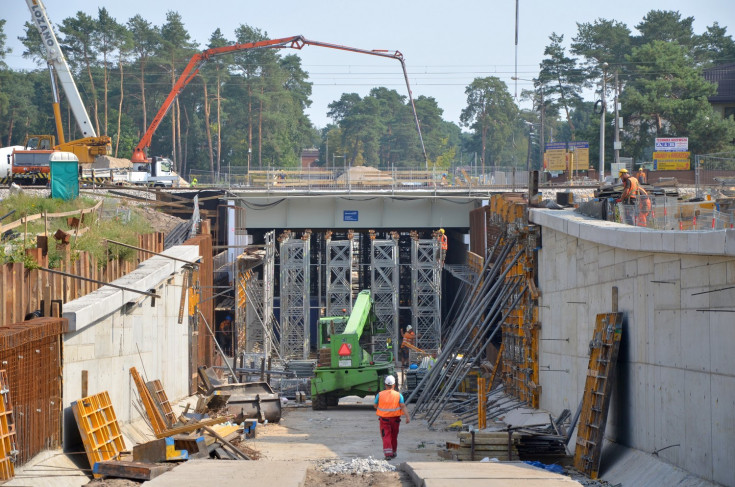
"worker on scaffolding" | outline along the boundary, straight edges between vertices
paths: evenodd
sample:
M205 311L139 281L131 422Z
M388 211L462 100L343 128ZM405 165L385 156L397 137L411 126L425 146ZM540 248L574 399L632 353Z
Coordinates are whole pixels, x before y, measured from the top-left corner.
M647 227L647 217L651 209L651 204L650 199L646 191L641 187L637 178L630 176L628 170L624 168L619 171L619 176L624 185L623 191L620 197L615 202L624 204L625 208L624 222L627 224Z
M440 248L439 261L442 268L443 268L446 255L448 248L448 242L447 237L443 228L439 228L437 239L439 240Z
M412 326L408 325L402 333L401 353L402 367L405 369L410 366L409 360L410 356L410 350L409 345L416 347L416 333L412 330Z

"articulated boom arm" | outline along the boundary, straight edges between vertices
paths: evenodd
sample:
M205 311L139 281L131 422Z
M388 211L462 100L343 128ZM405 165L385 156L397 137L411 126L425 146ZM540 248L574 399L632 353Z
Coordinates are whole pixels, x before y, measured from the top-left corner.
M132 162L141 163L148 162L146 151L150 145L153 135L175 100L185 87L197 74L202 64L214 56L252 49L263 48L282 48L301 49L306 45L310 45L395 59L401 63L416 124L425 160L428 168L428 161L414 103L403 56L399 51L390 52L383 50L366 50L328 43L310 40L300 35L291 37L230 45L206 50L193 56L179 77L171 91L154 118L143 137L133 152ZM34 0L26 0L30 2Z
M32 15L32 21L40 33L49 66L53 67L65 92L73 114L84 138L97 136L85 108L67 63L41 0L25 0ZM55 103L57 103L55 85L54 90Z
M358 295L347 323L345 329L341 334L354 334L361 337L365 327L369 322L369 318L372 304L371 301L371 294L369 290L363 290Z

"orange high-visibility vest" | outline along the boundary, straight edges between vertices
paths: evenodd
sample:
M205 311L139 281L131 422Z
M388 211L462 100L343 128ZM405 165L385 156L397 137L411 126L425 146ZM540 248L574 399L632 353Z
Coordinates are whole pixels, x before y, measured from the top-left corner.
M378 396L378 402L377 415L385 418L401 416L400 399L401 395L398 391L392 390L382 390Z
M403 334L403 338L404 340L402 344L402 347L406 346L403 344L408 343L415 346L415 340L416 336L412 329Z
M447 237L444 233L439 236L439 240L441 245L441 249L446 250L448 249L448 242Z
M627 198L636 198L642 190L645 194L645 191L640 188L638 180L634 177L629 177L625 185L624 190L621 196L621 199L624 200Z

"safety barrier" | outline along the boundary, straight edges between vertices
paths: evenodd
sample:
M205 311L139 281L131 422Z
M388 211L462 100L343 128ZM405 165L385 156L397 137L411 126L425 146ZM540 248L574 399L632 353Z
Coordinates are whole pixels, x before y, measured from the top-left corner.
M483 173L474 168L445 171L440 168L430 171L394 168L376 168L368 166L328 168L311 167L307 168L278 168L272 167L248 171L245 167L237 166L218 173L200 170L190 170L189 175L189 182L196 180L195 186L210 186L249 189L318 191L329 190L347 191L378 190L403 191L410 190L465 190L469 191L492 188L513 190L526 188L528 184L528 175L524 169L512 167L496 167Z

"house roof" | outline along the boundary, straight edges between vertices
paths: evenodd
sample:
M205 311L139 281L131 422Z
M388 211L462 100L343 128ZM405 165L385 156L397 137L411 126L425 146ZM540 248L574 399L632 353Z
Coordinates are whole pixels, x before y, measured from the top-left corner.
M717 84L717 93L707 99L712 103L720 103L735 102L735 63L722 65L706 69L703 72L705 78L709 81Z

